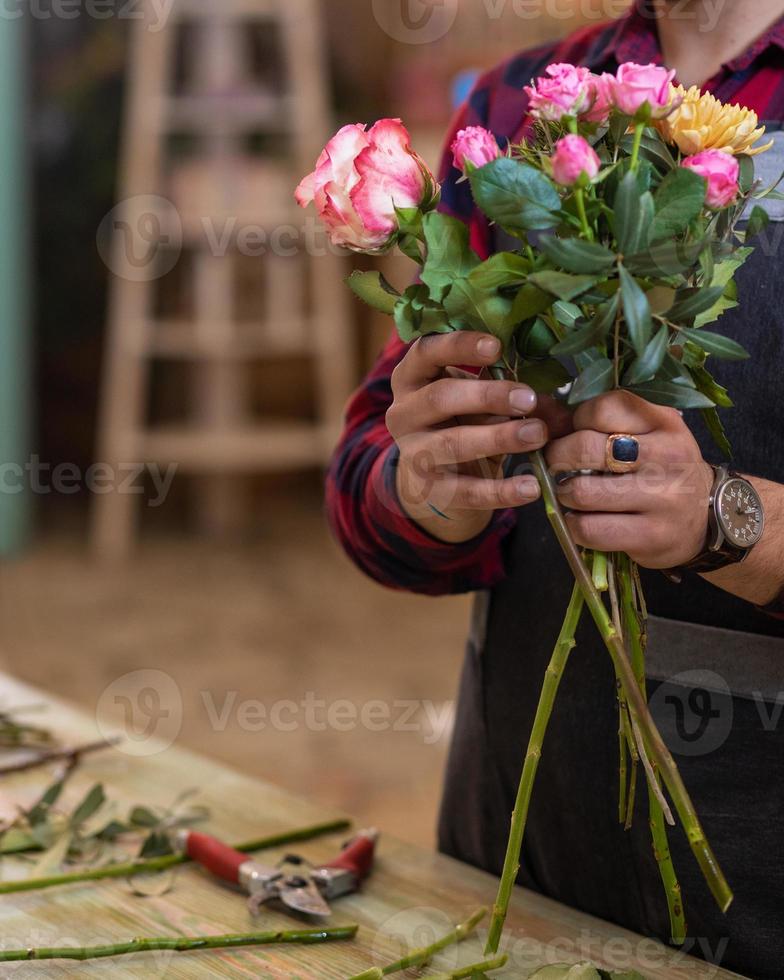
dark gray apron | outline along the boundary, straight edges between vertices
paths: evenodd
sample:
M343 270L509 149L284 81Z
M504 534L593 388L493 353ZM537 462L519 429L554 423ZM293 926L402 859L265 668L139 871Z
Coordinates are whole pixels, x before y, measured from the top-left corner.
M643 575L651 615L648 667L652 712L681 770L711 842L736 896L728 915L720 914L703 880L680 827L670 830L671 849L685 898L690 952L752 977L784 978L784 623L693 576L678 587L652 571ZM572 579L540 505L519 510L517 527L506 542L506 580L490 593L477 596L440 819L442 850L497 874L502 867L511 810L543 676L570 595ZM563 680L544 749L528 821L520 883L581 910L665 941L669 935L666 903L651 847L642 777L634 826L628 833L618 825L618 722L611 662L587 615ZM724 315L720 331L741 341L752 354L748 362L714 364L716 375L735 394L738 407L723 414L739 470L784 484L784 205L770 201L771 225L766 239L738 275L741 307ZM784 169L784 133L778 132L776 149L758 160L774 180ZM717 453L698 415L687 418L707 459L718 462Z

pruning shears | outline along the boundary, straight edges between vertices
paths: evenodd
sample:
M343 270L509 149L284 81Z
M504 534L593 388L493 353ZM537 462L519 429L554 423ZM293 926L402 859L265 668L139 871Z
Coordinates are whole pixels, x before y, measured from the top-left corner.
M265 865L209 835L194 831L182 830L177 833L174 841L176 849L224 881L237 885L249 895L249 905L253 914L257 914L262 904L273 901L279 902L288 909L306 915L324 917L331 915L330 900L355 892L372 870L378 833L374 828L360 832L344 846L337 858L323 865L304 867L305 860L295 855L288 855L279 865Z

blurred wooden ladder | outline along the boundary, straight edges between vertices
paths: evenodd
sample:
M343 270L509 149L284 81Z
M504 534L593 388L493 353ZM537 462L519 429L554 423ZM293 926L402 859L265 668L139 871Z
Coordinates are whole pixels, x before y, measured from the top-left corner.
M317 0L175 0L168 23L159 25L152 4L132 29L120 194L109 228L112 280L98 439L98 459L118 473L130 465L176 465L178 471L198 474L199 516L207 529L220 531L235 527L243 509L241 474L322 465L334 443L353 376L344 258L329 252L310 218L293 205L293 192L298 176L308 172L329 135L328 84ZM249 360L304 355L312 356L317 390L317 417L301 421L252 421L246 376ZM233 312L236 289L231 252L216 244L227 229L278 232L279 245L259 261L259 276L265 271L266 309L253 330L239 329ZM152 362L159 358L185 361L192 368L191 419L184 425L153 428L147 424L148 384ZM122 557L130 550L135 534L139 496L115 488L94 497L90 545L100 557ZM196 186L210 189L197 202L166 199L166 146L171 133L193 133L204 143L207 168L193 171ZM159 270L176 262L181 241L194 249L191 277L193 320L182 322L156 319L153 307ZM250 83L248 25L270 27L278 38L285 83L279 92ZM244 166L237 139L258 134L285 134L291 146L286 161L266 170ZM196 91L175 92L174 72L179 31L193 31L186 55L200 82Z

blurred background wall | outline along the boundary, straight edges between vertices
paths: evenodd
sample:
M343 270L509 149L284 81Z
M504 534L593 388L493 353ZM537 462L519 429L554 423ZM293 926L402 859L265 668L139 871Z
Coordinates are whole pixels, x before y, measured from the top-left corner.
M27 410L34 420L26 451L25 493L33 518L33 533L7 536L9 553L0 566L0 656L4 669L93 709L105 691L137 670L165 671L179 686L182 742L419 841L430 842L468 613L467 599L426 600L387 592L364 579L331 542L321 514L322 467L317 459L288 463L284 432L280 443L278 465L253 465L265 448L239 438L250 423L230 416L212 433L198 427L200 389L223 404L240 387L252 417L313 421L319 411L319 383L306 352L267 356L263 334L255 334L253 356L245 359L251 334L233 337L217 369L208 358L212 280L196 279L187 238L168 272L155 281L156 301L185 324L195 301L207 309L198 355L150 358L142 393L144 425L155 426L190 412L189 443L176 443L173 455L218 456L229 443L250 462L210 470L229 520L204 520L209 502L198 467L181 466L155 507L150 483L133 503L134 523L129 554L109 562L89 544L97 502L84 477L102 457L98 439L102 397L107 398L107 326L118 283L98 231L125 193L122 161L153 152L143 115L132 114L132 88L142 86L137 50L143 0L96 3L40 0L24 7L27 42L15 71L27 97L26 125L8 138L29 155L30 219L16 231L16 256L31 239L28 338L33 350L30 390L19 384L4 425L24 434ZM329 118L320 120L327 134L344 122L400 115L412 129L415 144L434 166L454 105L477 72L516 51L622 12L623 0L542 0L538 3L453 0L454 21L442 37L416 44L416 18L428 14L421 0L316 0L320 61L300 52L317 79ZM243 0L253 91L229 76L204 125L215 150L205 171L190 171L189 207L206 217L227 187L226 160L237 162L217 121L242 114L245 98L270 98L296 76L280 47L281 34L258 26L274 3ZM194 55L193 20L226 7L227 0L158 0L148 44L178 30L169 82L176 93L178 69L189 60L194 88L181 90L165 151L169 160L200 159L201 149L189 151L186 119L208 60ZM355 385L387 336L390 326L347 299L332 299L345 369L330 367L339 384ZM246 254L237 260L229 286L237 319L252 325L261 317L260 261ZM262 221L292 191L304 165L287 162L284 185L247 181ZM260 139L249 122L243 151L255 160L281 159L273 137ZM169 199L177 189L163 166L145 191ZM12 332L0 334L12 358L23 318L3 301ZM291 303L314 286L289 274ZM386 704L386 722L368 723L367 705ZM263 704L269 720L249 724L247 704ZM132 360L121 361L111 389L126 383ZM408 265L387 259L390 277L409 276ZM324 456L335 425L318 430ZM197 379L211 370L206 388Z

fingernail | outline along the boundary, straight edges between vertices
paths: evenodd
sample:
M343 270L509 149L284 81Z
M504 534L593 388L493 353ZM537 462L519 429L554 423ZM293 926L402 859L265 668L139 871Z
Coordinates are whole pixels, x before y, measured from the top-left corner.
M534 391L526 387L520 387L512 390L509 396L509 401L511 408L515 411L525 414L529 413L535 408L537 401Z
M540 495L540 489L535 477L521 479L517 482L516 489L519 499L532 501L537 499Z
M546 437L546 430L544 424L538 420L531 420L522 424L519 430L518 437L521 444L535 447L539 447L544 444Z
M488 337L480 340L477 345L477 352L483 357L497 357L500 353L500 343L496 338Z

